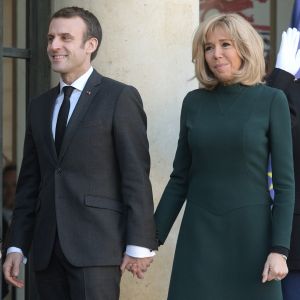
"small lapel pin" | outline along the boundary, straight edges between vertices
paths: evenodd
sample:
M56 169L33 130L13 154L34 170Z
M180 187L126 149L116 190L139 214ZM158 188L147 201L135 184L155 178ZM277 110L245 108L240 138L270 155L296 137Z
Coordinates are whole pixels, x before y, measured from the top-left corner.
M91 91L87 91L86 93L87 95L91 95Z

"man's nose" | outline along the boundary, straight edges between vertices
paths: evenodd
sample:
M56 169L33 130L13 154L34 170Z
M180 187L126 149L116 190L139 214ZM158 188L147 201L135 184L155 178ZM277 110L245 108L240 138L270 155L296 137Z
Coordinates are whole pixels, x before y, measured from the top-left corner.
M58 49L61 48L61 42L59 38L53 38L51 42L49 44L50 48L54 49Z

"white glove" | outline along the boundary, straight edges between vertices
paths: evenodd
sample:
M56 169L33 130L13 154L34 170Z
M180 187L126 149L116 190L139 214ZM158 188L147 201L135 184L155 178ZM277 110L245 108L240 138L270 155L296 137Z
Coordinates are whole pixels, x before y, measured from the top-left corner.
M300 32L295 28L288 28L287 32L283 31L282 36L280 47L278 54L277 53L276 68L278 68L284 70L289 73L293 75L295 75L300 68L300 49L298 49L299 42L300 36Z

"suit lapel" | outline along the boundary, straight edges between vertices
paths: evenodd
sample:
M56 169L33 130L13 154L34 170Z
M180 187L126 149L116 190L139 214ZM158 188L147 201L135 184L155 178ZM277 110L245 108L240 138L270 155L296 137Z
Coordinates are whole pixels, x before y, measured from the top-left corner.
M76 106L68 123L58 159L61 161L76 131L79 126L89 107L92 101L99 90L102 76L94 70L87 82L83 90Z

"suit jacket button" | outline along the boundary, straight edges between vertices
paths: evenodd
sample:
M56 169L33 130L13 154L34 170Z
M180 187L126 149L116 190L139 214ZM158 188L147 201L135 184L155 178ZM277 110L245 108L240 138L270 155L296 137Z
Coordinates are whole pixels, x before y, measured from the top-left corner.
M58 168L57 171L58 174L61 174L62 173L62 169L60 168Z

